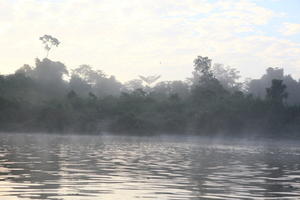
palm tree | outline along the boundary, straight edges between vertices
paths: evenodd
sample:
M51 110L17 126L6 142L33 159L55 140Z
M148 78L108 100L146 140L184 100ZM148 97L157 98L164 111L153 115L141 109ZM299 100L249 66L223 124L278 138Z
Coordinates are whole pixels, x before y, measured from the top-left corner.
M162 76L158 75L146 76L148 77L142 76L141 75L139 76L142 81L143 81L149 86L158 80L158 79Z

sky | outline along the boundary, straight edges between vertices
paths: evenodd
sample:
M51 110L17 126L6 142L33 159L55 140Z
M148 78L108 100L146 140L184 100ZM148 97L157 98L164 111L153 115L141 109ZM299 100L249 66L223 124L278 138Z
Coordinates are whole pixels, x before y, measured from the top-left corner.
M132 0L128 1L120 0L0 0L0 74L7 74L12 73L24 64L34 65L36 58L44 58L46 54L39 37L48 34L58 39L62 43L56 48L52 48L49 54L49 59L62 62L71 70L82 64L87 64L110 75L115 75L118 80L125 81L137 78L140 75L161 75L163 80L184 80L191 75L193 68L193 61L198 55L207 56L212 59L214 63L223 63L239 70L242 77L259 78L268 67L277 67L284 68L286 74L291 74L295 79L300 79L300 0Z

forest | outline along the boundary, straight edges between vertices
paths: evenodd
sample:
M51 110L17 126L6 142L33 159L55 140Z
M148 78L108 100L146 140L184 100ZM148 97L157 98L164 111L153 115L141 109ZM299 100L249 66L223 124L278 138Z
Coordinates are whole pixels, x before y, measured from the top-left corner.
M239 73L236 69L217 63L213 64L211 58L199 56L194 59L194 70L189 78L184 81L159 81L160 75L142 76L124 83L119 82L114 76L106 75L103 71L94 69L88 65L82 65L70 71L62 62L47 59L51 47L59 44L58 40L54 40L51 36L46 35L40 38L46 45L47 56L43 59L36 59L35 66L25 65L16 70L14 74L0 75L0 132L36 132L59 133L99 134L104 132L142 134L171 133L175 134L226 135L280 137L299 137L300 125L300 82L293 79L291 75L285 75L282 68L268 68L265 74L259 79L254 79L241 82ZM48 47L49 38L53 44Z
M148 133L165 133L211 135L223 134L227 135L282 136L297 136L300 130L300 82L295 80L289 75L284 75L283 69L277 68L268 68L262 78L239 82L239 74L237 70L221 64L215 64L207 57L198 56L194 61L194 70L191 77L184 81L158 81L161 76L143 76L125 83L121 83L113 76L106 75L103 71L95 70L90 65L82 65L70 71L63 63L44 58L43 60L37 59L35 66L24 65L13 74L0 76L0 132L31 132L97 134L108 131L110 132L143 134Z

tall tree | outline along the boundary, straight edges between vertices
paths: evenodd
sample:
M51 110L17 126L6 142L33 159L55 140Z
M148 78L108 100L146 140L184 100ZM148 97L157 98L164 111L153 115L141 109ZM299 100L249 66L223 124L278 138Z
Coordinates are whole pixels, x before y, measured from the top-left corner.
M43 43L44 44L44 48L46 51L46 59L48 56L49 52L53 46L56 46L57 47L60 43L58 39L50 35L45 35L39 38Z
M207 57L198 56L194 61L194 69L195 69L194 73L195 73L199 76L206 79L212 79L213 77L212 68L211 59L210 59Z
M288 97L288 93L284 90L286 90L286 86L287 85L283 84L283 80L273 79L272 82L272 84L270 88L266 88L267 96L266 94L266 99L269 100L274 103L280 105L282 105L285 98L286 99Z
M241 90L242 86L242 83L238 82L239 77L240 79L239 71L236 70L236 69L229 67L231 66L226 66L226 67L222 64L217 64L217 63L213 65L212 70L213 74L215 77L222 85L226 90L233 92Z

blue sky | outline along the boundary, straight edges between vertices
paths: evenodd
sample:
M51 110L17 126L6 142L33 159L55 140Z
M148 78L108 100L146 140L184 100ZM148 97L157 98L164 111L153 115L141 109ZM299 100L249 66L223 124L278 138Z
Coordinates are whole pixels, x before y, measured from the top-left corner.
M281 27L283 23L287 22L299 24L300 22L300 1L298 0L266 0L262 1L257 1L257 4L261 6L266 7L272 10L280 15L282 12L283 16L276 17L270 21L270 23L265 27L264 31L269 35L273 35L279 37L283 36L287 39L290 39L294 41L300 42L300 34L291 35L285 36L281 34L277 30Z
M190 76L193 69L193 60L197 55L208 56L216 63L222 63L238 69L244 78L249 77L255 78L261 76L267 67L284 67L286 74L291 74L296 78L300 78L300 0L294 0L162 0L158 1L148 0L132 0L128 1L116 0L4 0L0 2L0 50L1 54L0 65L0 74L12 73L24 64L34 65L34 58L42 58L46 55L38 38L46 33L52 35L61 41L59 47L51 50L49 58L63 62L71 69L83 64L88 64L109 74L115 75L121 82L136 78L140 75L161 74L163 80L169 80L184 79Z

